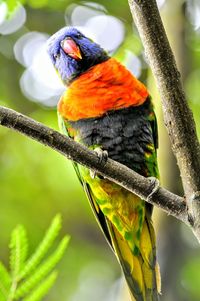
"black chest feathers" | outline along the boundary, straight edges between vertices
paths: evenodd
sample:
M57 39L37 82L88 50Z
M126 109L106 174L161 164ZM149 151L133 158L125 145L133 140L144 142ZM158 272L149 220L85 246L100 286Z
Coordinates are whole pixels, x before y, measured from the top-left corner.
M152 108L150 101L148 99L142 106L136 107L132 107L108 112L104 116L97 118L92 118L84 119L74 122L69 122L70 127L74 128L78 135L78 140L85 145L89 147L100 147L104 150L107 150L109 158L117 161L142 174L146 175L145 169L146 171L147 169L145 153L149 153L149 145L154 146L155 140L155 133L153 132L152 123L149 118Z

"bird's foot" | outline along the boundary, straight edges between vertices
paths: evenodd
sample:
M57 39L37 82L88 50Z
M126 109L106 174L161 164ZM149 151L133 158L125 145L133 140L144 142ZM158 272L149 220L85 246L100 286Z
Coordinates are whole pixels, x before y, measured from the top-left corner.
M105 150L103 150L99 147L98 147L93 150L96 152L99 159L99 165L100 163L103 167L106 163L108 158L108 152ZM92 170L90 170L90 175L93 180L97 174L97 172Z
M160 187L160 183L158 179L154 177L149 177L150 181L151 179L152 186L152 190L150 194L149 194L147 198L147 203L149 200L150 202L154 194L158 191Z

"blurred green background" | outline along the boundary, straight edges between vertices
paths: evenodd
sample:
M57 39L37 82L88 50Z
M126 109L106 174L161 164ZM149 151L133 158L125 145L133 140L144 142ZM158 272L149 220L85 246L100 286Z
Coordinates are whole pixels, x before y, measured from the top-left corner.
M61 212L63 219L63 233L69 233L72 238L66 253L59 266L59 278L45 300L74 301L115 301L128 300L118 264L101 233L92 214L85 196L79 184L70 162L52 150L14 132L2 127L0 131L0 193L1 203L0 226L0 258L8 266L8 246L10 231L19 223L25 224L31 243L30 252L32 252L55 214ZM176 163L170 149L170 144L163 124L160 100L150 71L144 56L143 49L132 21L127 2L123 0L107 1L74 2L66 0L31 0L23 1L23 7L13 0L0 1L0 104L13 108L57 130L56 102L61 94L62 87L58 85L52 89L46 66L40 59L39 64L34 60L40 51L40 44L45 42L47 37L65 25L75 25L92 27L93 35L98 31L98 39L106 44L108 50L131 69L134 74L147 83L155 104L159 125L159 163L162 185L172 191L181 194L182 190ZM200 251L195 238L189 229L173 218L155 209L154 219L157 235L158 254L162 277L162 301L200 301ZM168 36L179 66L190 105L194 113L199 136L200 134L200 95L199 91L200 77L200 2L193 0L184 1L160 0L158 2ZM99 16L106 16L112 36L108 36L108 27L103 30L101 26L103 21Z

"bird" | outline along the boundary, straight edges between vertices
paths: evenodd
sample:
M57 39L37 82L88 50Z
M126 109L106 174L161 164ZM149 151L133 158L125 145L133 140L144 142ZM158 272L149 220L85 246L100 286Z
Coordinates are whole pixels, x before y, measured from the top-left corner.
M47 44L47 51L55 69L66 88L58 103L58 116L60 129L65 134L76 141L97 152L101 162L106 161L108 157L122 164L144 176L159 178L157 159L158 138L157 129L157 124L151 97L145 85L141 82L117 60L109 55L101 46L74 27L66 26L58 31L49 38ZM156 256L156 240L152 220L152 213L153 207L135 194L114 183L97 173L92 173L88 168L73 162L74 168L86 194L97 221L104 234L107 241L117 258L127 283L132 301L158 301L160 294L160 274Z

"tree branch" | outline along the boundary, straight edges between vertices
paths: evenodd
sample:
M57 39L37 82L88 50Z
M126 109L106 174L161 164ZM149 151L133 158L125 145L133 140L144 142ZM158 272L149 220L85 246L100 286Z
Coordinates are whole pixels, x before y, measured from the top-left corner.
M169 214L188 224L186 205L184 199L174 194L159 186L155 178L146 178L140 175L123 165L115 161L109 159L104 166L99 163L99 158L95 152L90 150L84 146L46 126L10 109L0 106L0 125L11 128L57 151L69 159L86 166L89 168L94 170L110 180L116 183L139 196L150 203L162 209Z
M174 154L175 154L180 171L186 198L189 214L189 219L195 230L197 236L200 242L200 178L199 174L200 170L200 148L197 136L194 120L191 112L188 106L185 95L183 90L179 72L176 66L175 60L168 41L160 16L157 6L156 0L129 0L130 8L144 46L146 55L155 78L160 92L163 106L165 124L169 134Z

